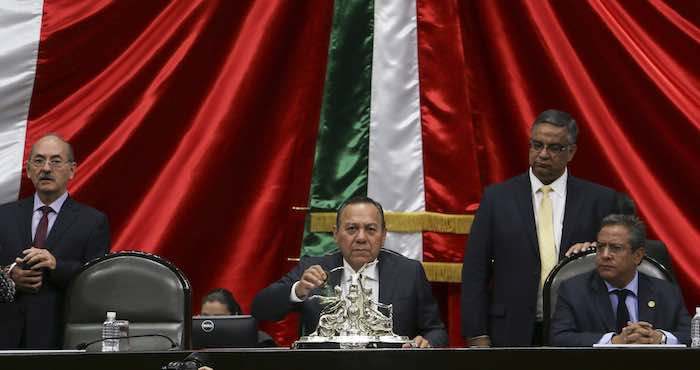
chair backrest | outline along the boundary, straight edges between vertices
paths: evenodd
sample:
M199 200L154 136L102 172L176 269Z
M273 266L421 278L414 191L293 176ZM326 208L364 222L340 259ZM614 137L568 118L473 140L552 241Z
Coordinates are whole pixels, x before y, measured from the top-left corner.
M550 273L545 281L543 288L543 315L544 343L548 345L550 321L554 312L560 284L569 279L590 272L596 268L595 260L596 254L595 250L590 250L567 257L560 261ZM674 281L671 275L665 267L651 257L646 255L638 267L638 271L652 277L669 281Z
M157 256L141 252L132 251L111 254L101 257L86 264L70 283L65 296L65 314L64 349L75 349L79 344L101 339L102 325L108 311L116 311L118 320L129 320L129 335L159 334L167 336L175 342L178 349L189 349L191 328L191 289L189 281L179 269L169 262ZM159 350L170 349L172 345L167 339L155 336L129 339L130 350ZM87 348L88 351L99 351L102 343L96 343Z

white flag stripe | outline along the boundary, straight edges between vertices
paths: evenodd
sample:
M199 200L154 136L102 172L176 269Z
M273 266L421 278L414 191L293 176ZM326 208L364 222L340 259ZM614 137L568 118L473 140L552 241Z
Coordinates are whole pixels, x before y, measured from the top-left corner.
M381 203L387 211L413 212L425 210L425 201L421 128L419 79L418 72L416 6L415 1L374 0L374 35L371 98L371 112L370 127L368 195ZM422 233L390 233L385 246L411 258L423 260Z
M20 1L6 0L0 0L0 60L0 204L18 199L26 134L27 117L34 83L41 25L43 6L43 0Z

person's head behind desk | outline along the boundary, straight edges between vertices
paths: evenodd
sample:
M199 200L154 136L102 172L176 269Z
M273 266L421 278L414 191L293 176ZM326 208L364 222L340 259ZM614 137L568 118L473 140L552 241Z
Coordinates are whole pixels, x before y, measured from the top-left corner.
M644 257L645 226L636 216L630 215L613 214L607 216L603 219L601 228L598 234L596 252L596 266L599 276L617 288L624 288L634 277L636 269Z
M381 204L368 197L361 196L351 198L341 205L337 213L336 223L333 227L333 234L343 256L350 266L356 271L364 265L375 260L386 239L386 230L383 210Z
M202 300L201 315L206 316L237 315L242 313L240 306L235 299L232 293L226 289L222 288L217 288L210 291Z

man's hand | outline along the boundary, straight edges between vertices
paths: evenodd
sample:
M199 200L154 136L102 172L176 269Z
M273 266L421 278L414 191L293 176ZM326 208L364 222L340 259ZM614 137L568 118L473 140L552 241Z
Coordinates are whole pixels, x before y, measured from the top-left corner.
M468 339L468 346L471 347L490 347L492 346L489 335L482 335L484 336L480 336Z
M595 241L593 242L577 243L573 245L566 251L565 256L568 257L574 254L593 249L597 246Z
M423 337L419 335L414 338L412 343L407 343L403 344L402 348L430 348L432 347L428 340Z
M663 335L661 331L655 330L651 324L647 322L640 321L636 323L630 323L624 328L622 330L620 334L613 336L611 342L614 344L660 344L663 339Z
M25 270L20 267L20 264L24 261L17 257L16 262L17 264L10 273L10 278L14 281L17 290L30 293L36 293L42 285L42 271L38 270Z
M295 288L295 293L297 297L301 299L305 299L313 289L317 288L323 284L327 278L327 275L323 269L320 265L314 265L305 270L301 278Z
M56 267L56 260L54 256L47 250L42 248L38 248L30 247L32 248L26 249L22 252L24 255L23 262L32 266L32 270L39 270L42 268L47 268L53 271Z

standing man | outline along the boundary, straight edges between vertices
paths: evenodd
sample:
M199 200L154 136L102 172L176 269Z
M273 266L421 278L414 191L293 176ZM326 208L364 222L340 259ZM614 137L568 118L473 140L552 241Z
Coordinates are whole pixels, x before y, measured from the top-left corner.
M525 346L542 344L542 288L544 281L551 270L573 244L593 239L604 216L610 213L614 205L615 192L611 189L573 177L568 173L567 166L576 153L577 123L569 114L558 110L548 110L541 113L532 124L529 154L529 171L486 189L471 229L465 254L462 275L462 296L461 300L462 334L470 346Z
M332 286L340 285L343 297L347 295L353 277L365 264L378 261L364 270L365 286L372 289L372 301L393 305L393 329L396 334L413 338L416 347L446 346L448 338L423 268L419 262L382 248L386 237L386 233L383 210L380 204L368 197L356 197L345 202L338 211L333 233L341 252L319 257L302 257L299 265L286 275L257 294L252 305L252 315L259 320L279 320L292 311L300 312L304 333L308 335L317 328L321 309L320 304L307 298L320 293L320 288L326 280Z
M596 269L588 273L563 281L559 288L557 302L551 324L551 344L557 346L590 346L597 343L606 344L690 344L689 327L690 320L678 287L672 283L645 275L637 270L645 254L645 227L635 216L614 214L604 218L596 243Z
M75 201L67 193L67 183L74 177L76 166L72 146L57 135L49 134L39 139L32 147L26 166L26 171L36 190L34 196L0 206L0 265L12 264L8 274L14 282L17 291L15 302L0 305L0 349L60 349L62 339L63 293L65 286L85 262L107 253L109 249L109 230L107 217L99 211Z

